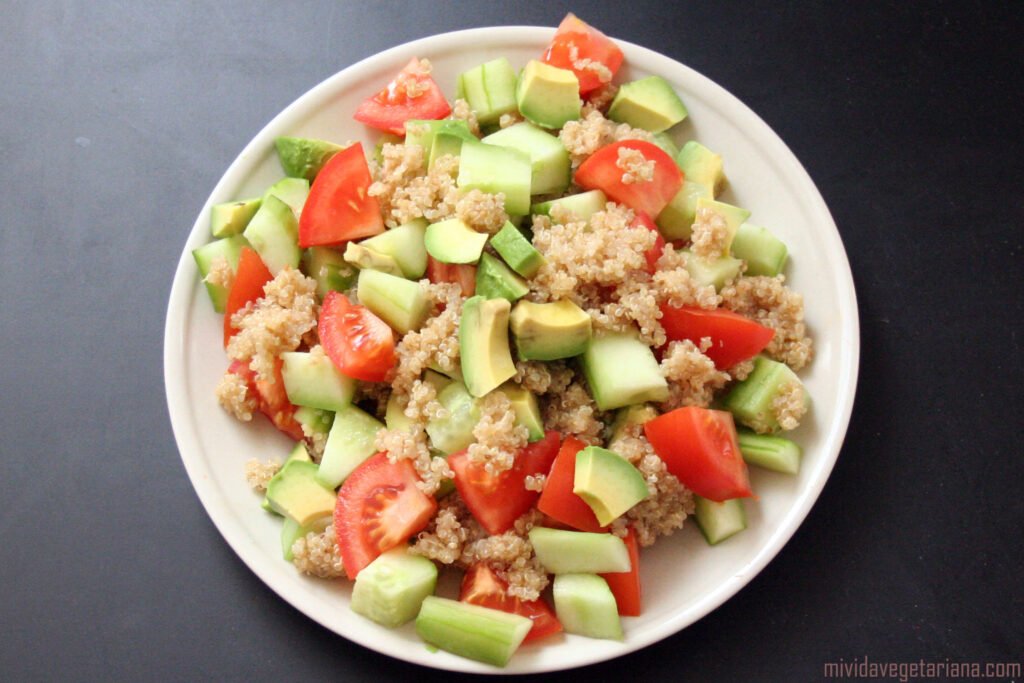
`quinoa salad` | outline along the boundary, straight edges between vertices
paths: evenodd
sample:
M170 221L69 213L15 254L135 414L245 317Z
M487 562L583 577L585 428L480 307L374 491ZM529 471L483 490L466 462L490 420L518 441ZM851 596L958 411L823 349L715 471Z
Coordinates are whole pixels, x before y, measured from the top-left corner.
M290 453L249 460L243 474L254 492L253 514L280 515L282 559L312 578L352 582L352 610L389 628L411 622L427 644L501 667L524 642L535 648L566 633L621 640L642 609L640 564L644 549L693 521L712 547L746 528L744 505L757 505L747 465L796 475L802 451L784 433L798 428L811 403L798 374L814 358L800 294L786 287L787 248L770 230L750 223L751 210L722 202L726 160L687 135L685 101L658 75L621 83L622 53L609 38L570 13L543 54L523 65L500 57L464 72L447 97L433 79L428 58L416 58L354 112L355 120L379 132L378 144L281 137L275 145L286 176L260 196L216 204L210 218L214 240L194 252L200 275L223 322L227 368L215 391L221 407L242 422L267 419L296 443ZM439 571L461 575L459 596L434 595Z

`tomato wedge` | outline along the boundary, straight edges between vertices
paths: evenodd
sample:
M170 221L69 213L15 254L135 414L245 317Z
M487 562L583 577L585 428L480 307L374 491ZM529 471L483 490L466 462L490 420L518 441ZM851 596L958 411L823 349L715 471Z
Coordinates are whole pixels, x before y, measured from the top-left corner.
M351 303L344 294L331 290L324 298L318 325L319 338L325 352L339 370L348 377L368 381L384 381L389 371L397 363L394 335L389 325L363 306Z
M382 553L405 542L414 534L422 530L436 512L437 506L435 499L423 493L416 485L419 479L411 462L405 458L392 464L385 453L377 453L354 470L340 488L334 515L335 532L345 571L349 579L355 579L359 572Z
M490 474L481 466L470 461L466 450L448 457L448 462L455 475L455 486L469 510L489 534L497 535L509 530L517 519L532 507L540 493L525 488L525 477L529 475L547 474L559 450L560 436L556 431L548 431L543 439L528 445L519 451L512 468L496 476Z
M543 489L537 503L538 509L547 516L580 531L598 532L606 530L599 524L593 511L585 501L573 492L574 483L576 454L586 446L579 439L569 436L563 443L551 467Z
M723 309L707 310L696 307L674 307L666 303L661 305L662 316L661 322L670 341L690 340L699 346L701 339L706 337L711 339L712 345L704 353L715 362L716 368L727 369L742 361L752 358L762 351L774 337L775 331L737 313Z
M487 564L474 564L467 571L461 583L459 601L521 615L531 619L533 624L523 642L528 642L561 632L563 627L548 604L542 599L527 601L507 595L508 586Z
M375 128L401 136L405 135L405 122L411 119L442 119L450 114L451 108L439 87L429 74L429 68L425 68L420 59L414 57L386 87L364 101L357 109L354 115L356 120Z
M260 257L254 250L248 247L242 247L236 274L228 293L225 306L224 329L224 343L225 349L231 338L237 331L231 324L232 316L251 302L262 297L264 285L273 280L273 276Z
M740 454L733 417L729 412L696 407L683 407L664 414L644 424L644 432L658 456L665 462L668 471L699 496L718 502L735 498L754 497L750 487L747 467Z
M601 147L580 165L575 174L575 183L586 190L600 189L613 201L624 204L637 211L642 211L651 216L657 216L682 187L683 173L668 154L654 144L639 140L624 140ZM618 165L620 149L636 150L642 154L645 160L654 162L653 179L632 183L623 183L624 169Z
M284 381L281 373L282 361L278 358L275 362L273 382L258 379L247 363L240 361L233 361L227 371L237 375L245 381L251 394L256 396L258 409L273 423L276 428L294 440L301 441L305 436L300 424L293 418L297 407L289 402L284 386Z
M556 67L571 70L576 74L580 85L580 94L584 95L600 87L611 80L623 62L623 54L616 44L602 33L581 20L572 13L568 13L559 26L551 43L541 57L541 61ZM604 69L584 68L587 63L599 63Z
M666 242L654 222L646 212L642 211L636 211L636 216L632 224L632 227L642 226L654 232L656 236L654 245L644 254L648 266L647 271L652 274L656 271L656 266L657 262L661 257L666 247Z
M477 266L470 264L450 264L439 261L428 254L427 278L433 283L454 283L459 284L463 295L467 297L474 296Z
M623 540L628 550L631 563L631 571L625 572L600 574L606 581L616 600L619 614L625 616L639 616L641 612L641 588L639 570L639 547L634 530L630 527L627 534Z
M368 193L372 180L361 143L354 143L331 157L316 176L299 219L299 246L305 248L313 246L328 246L341 244L347 241L375 235L383 232L385 228L378 201Z

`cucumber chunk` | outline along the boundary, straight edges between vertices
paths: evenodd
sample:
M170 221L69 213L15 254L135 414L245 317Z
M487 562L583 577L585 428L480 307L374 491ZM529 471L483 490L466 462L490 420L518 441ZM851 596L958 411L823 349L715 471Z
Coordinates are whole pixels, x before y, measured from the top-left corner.
M782 272L789 254L786 245L765 228L746 223L742 223L739 227L733 241L731 249L733 256L747 262L746 274L754 276L775 276Z
M238 264L242 248L248 244L244 237L240 235L214 241L196 249L192 253L215 311L219 313L224 313L228 289L222 285L206 282L205 278L212 269L215 262L220 258L224 258L233 272L237 272Z
M480 419L480 411L477 402L460 382L453 382L438 394L438 400L448 413L446 418L432 419L427 422L426 431L434 448L445 454L455 453L466 448L474 441L473 428Z
M531 161L531 195L552 194L560 194L567 189L570 179L570 159L567 149L557 137L527 122L522 122L490 134L482 139L483 143L501 146L526 152Z
M436 135L443 134L451 135L466 140L474 140L478 139L470 132L466 121L455 119L445 119L441 120L410 120L405 122L405 144L420 145L427 154L431 149Z
M655 220L660 232L667 240L690 240L692 228L696 215L697 201L702 198L711 199L713 194L708 187L687 178L678 192L658 215Z
M809 399L806 391L796 374L785 364L759 356L755 360L754 369L746 379L736 384L723 400L723 406L732 413L738 421L760 433L778 431L780 427L774 407L774 400L786 386L793 382L799 384L806 404Z
M345 261L343 255L333 248L316 246L306 249L302 257L302 270L317 282L317 295L321 302L329 291L347 291L353 284L358 274L357 269Z
M694 283L700 286L713 286L718 292L728 283L739 277L742 267L742 263L740 259L725 255L714 261L709 262L697 257L687 250L680 250L685 256L684 265Z
M553 593L556 615L566 632L601 639L622 640L624 636L615 598L605 579L594 574L572 573L554 576Z
M326 437L333 423L334 412L303 406L298 406L294 415L295 419L303 428L304 433L309 434L322 434ZM310 459L307 453L306 459ZM304 445L300 443L298 446Z
M395 431L410 431L414 424L413 420L405 415L404 409L399 400L399 396L398 392L393 392L390 396L386 405L385 418L385 423L388 430Z
M450 653L498 666L505 666L533 626L529 618L515 614L429 595L423 601L416 622L416 631L424 641Z
M211 207L211 234L217 238L229 237L242 233L261 205L261 197L253 198L217 204Z
M742 499L732 499L719 503L695 495L695 515L698 526L707 541L711 545L716 545L746 528L746 517Z
M622 539L610 533L597 533L562 530L542 527L533 527L528 533L530 541L534 548L538 560L547 571L553 574L627 572L632 568L628 551Z
M468 140L463 143L457 181L458 187L463 190L477 189L490 194L504 193L505 197L504 209L508 214L523 215L529 212L532 170L529 156L523 151Z
M776 436L761 435L744 431L738 431L738 443L743 459L749 464L788 474L795 474L799 472L802 452L800 446L791 440Z
M426 270L427 264L427 253L424 242L427 223L425 219L419 218L362 241L358 244L381 254L389 256L395 260L404 277L414 280L422 278Z
M298 223L291 207L275 195L267 195L263 200L260 208L250 221L243 234L245 238L261 258L272 274L276 275L286 267L298 268L301 257L301 251L298 245Z
M421 326L429 314L431 305L423 288L419 283L393 275L373 270L361 270L358 278L357 295L360 302L402 335Z
M433 594L438 574L435 564L427 558L411 554L403 545L382 554L360 571L353 586L350 606L353 611L385 627L394 628L411 620L416 617L425 598Z
M517 76L508 60L503 57L485 63L459 74L457 89L460 97L464 98L475 113L479 124L484 126L496 123L502 115L516 111L516 88Z
M632 332L620 332L594 336L581 357L583 369L593 398L601 410L608 410L648 401L657 402L665 401L668 397L668 386L652 350Z
M336 488L360 465L376 452L375 445L376 433L385 426L364 411L352 404L336 413L325 447L323 456L316 476L317 480L326 486Z
M531 213L550 216L552 211L556 207L567 213L574 215L576 220L588 221L593 214L606 208L607 196L600 190L591 190L589 191L535 204L531 208Z
M275 196L286 204L292 209L296 219L300 216L310 190L310 182L303 178L286 177L273 185L263 194L263 202L269 196Z
M350 404L356 388L356 381L340 373L329 358L324 353L314 354L307 352L286 352L281 354L284 385L289 401L296 405L332 411L339 411Z

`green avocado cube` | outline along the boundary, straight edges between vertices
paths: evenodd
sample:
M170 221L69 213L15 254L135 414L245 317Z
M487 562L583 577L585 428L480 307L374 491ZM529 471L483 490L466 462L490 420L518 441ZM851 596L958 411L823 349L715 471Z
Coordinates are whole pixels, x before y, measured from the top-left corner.
M651 76L625 84L621 86L608 110L608 116L611 120L625 123L655 133L659 133L684 120L688 114L686 107L669 83L659 76Z
M558 68L536 60L530 60L521 72L517 86L516 95L519 111L528 121L548 129L559 129L567 122L580 118L582 103L579 96L579 80L572 71Z
M511 222L507 222L491 239L491 245L496 251L514 271L525 278L533 277L545 261L542 255L537 251L526 237Z

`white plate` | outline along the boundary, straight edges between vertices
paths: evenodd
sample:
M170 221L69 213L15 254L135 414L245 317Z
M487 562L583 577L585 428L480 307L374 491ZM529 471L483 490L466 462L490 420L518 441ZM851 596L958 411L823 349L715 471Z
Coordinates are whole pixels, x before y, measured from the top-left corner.
M793 437L806 451L801 472L796 478L754 469L751 480L761 500L747 503L749 529L719 546L708 548L692 524L643 552L644 614L623 620L627 639L620 643L566 635L519 650L503 673L519 673L565 669L614 658L670 636L716 608L746 584L776 555L806 516L831 471L847 428L855 391L859 354L858 314L850 269L837 229L820 194L794 155L768 126L736 98L702 75L654 51L618 40L627 58L619 82L657 73L672 83L687 105L691 116L673 132L678 141L696 138L723 156L731 187L723 199L753 211L752 221L769 227L790 247L789 283L806 297L806 315L816 348L815 360L802 376L813 399L813 411ZM165 382L173 430L188 474L211 519L237 554L275 592L311 618L348 639L397 658L441 669L496 673L495 668L441 652L429 652L410 625L398 630L383 629L349 611L349 582L306 578L280 558L279 520L263 512L243 477L245 460L285 457L291 444L263 419L242 426L217 406L213 390L227 363L221 346L222 317L213 312L190 253L209 239L209 205L260 193L282 175L272 144L278 135L307 136L339 141L360 140L371 150L376 136L350 118L358 103L389 80L413 55L432 59L435 78L446 94L453 94L458 72L502 55L517 66L538 55L554 33L552 28L500 27L455 32L418 40L386 51L347 68L307 92L274 119L249 143L218 183L198 217L180 259L170 297L165 336Z

